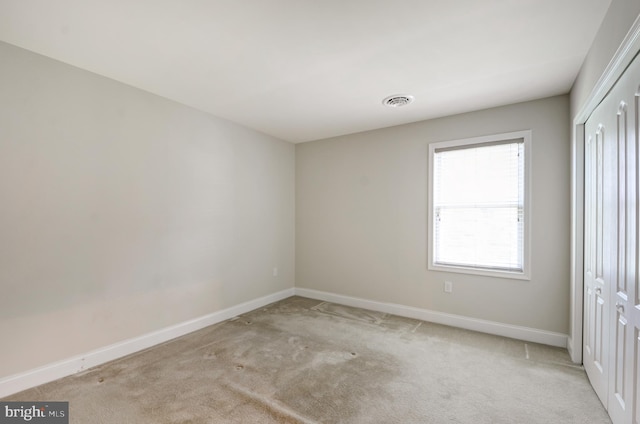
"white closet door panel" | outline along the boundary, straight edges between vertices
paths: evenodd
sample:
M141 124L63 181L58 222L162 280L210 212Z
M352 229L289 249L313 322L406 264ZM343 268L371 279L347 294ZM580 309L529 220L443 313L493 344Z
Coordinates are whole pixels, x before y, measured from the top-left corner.
M637 421L638 407L637 398L638 386L636 358L638 354L637 336L639 328L637 302L638 268L638 210L637 206L638 174L638 84L640 84L640 60L635 59L608 96L616 113L616 126L615 141L618 147L618 162L617 166L618 180L618 221L617 230L618 246L615 252L617 263L616 269L617 273L616 283L611 292L611 312L612 332L610 366L612 372L609 391L608 411L614 424L630 424Z
M609 315L611 263L608 253L613 243L610 231L606 230L611 227L611 221L617 218L610 207L612 197L615 197L616 187L610 185L616 181L611 176L612 152L612 147L608 135L613 125L605 104L601 104L586 124L585 169L585 211L586 215L585 226L585 279L585 298L584 355L583 362L591 383L603 404L607 407L609 386Z

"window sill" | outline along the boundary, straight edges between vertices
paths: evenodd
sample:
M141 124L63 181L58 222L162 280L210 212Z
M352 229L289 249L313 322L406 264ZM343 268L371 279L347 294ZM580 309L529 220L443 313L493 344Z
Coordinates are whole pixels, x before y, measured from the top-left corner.
M458 273L499 278L523 280L527 281L531 280L530 274L525 270L525 272L488 270L484 269L474 268L460 267L444 265L429 264L428 269L434 271Z

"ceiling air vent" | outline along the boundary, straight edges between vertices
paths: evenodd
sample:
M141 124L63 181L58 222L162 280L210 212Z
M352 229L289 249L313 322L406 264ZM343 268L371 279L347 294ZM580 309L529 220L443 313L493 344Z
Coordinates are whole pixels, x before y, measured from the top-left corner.
M386 106L391 107L399 107L404 106L410 103L414 100L414 97L409 95L394 95L385 98L382 103Z

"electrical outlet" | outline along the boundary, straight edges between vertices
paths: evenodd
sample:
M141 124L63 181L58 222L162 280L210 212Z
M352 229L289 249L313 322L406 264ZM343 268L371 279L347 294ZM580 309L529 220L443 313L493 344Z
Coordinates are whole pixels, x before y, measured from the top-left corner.
M278 275L278 269L279 268L275 267L273 269L273 277L277 277Z
M452 293L452 282L450 281L445 281L444 284L444 292L448 293Z

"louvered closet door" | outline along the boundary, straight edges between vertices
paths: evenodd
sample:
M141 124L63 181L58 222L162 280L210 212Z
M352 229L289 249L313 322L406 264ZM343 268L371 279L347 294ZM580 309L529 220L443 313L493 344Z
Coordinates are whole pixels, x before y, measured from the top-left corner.
M585 157L585 328L584 364L589 378L615 424L640 424L640 298L638 278L639 252L638 246L639 210L637 204L640 185L638 173L639 154L638 141L640 114L640 59L636 58L611 91L594 112L586 124Z

